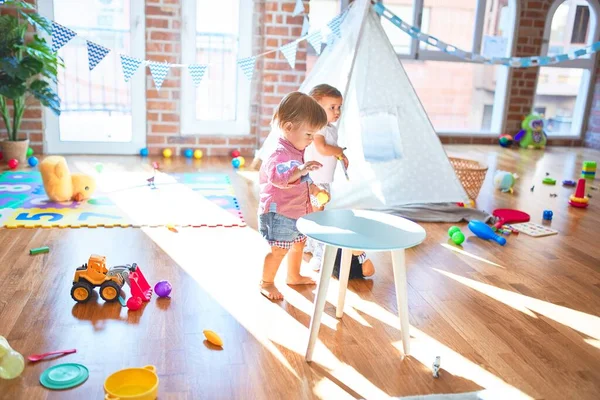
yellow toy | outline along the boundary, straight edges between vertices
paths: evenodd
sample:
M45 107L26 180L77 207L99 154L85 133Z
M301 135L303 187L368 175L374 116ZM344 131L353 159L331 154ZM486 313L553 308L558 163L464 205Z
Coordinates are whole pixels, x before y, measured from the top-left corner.
M56 202L77 201L82 201L90 198L95 191L96 187L95 180L90 176L82 174L71 174L65 159L60 156L51 156L46 158L39 164L39 168L41 175L45 191L49 199Z
M203 332L207 340L211 343L216 346L222 347L223 346L223 342L221 338L214 332L210 330L204 330Z
M129 368L117 371L111 375L104 382L105 400L157 400L159 384L159 379L156 371L156 367L152 365L148 365L141 368Z
M166 149L164 149L162 153L164 158L170 158L172 155L172 150L168 148Z
M198 149L194 151L193 155L195 159L201 159L203 155L203 151Z

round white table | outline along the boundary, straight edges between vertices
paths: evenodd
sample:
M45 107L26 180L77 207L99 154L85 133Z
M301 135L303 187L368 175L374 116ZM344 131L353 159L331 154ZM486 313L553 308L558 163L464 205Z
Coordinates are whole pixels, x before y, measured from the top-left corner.
M338 248L342 248L342 255L339 278L339 290L336 317L340 319L343 315L343 310L350 269L352 250L377 251L391 251L396 292L404 354L409 355L410 345L407 282L404 250L419 244L425 239L426 233L422 227L407 219L375 211L357 210L326 210L309 214L297 220L297 229L308 237L325 244L325 247L310 326L310 335L305 359L310 363L317 339L329 284L331 277Z

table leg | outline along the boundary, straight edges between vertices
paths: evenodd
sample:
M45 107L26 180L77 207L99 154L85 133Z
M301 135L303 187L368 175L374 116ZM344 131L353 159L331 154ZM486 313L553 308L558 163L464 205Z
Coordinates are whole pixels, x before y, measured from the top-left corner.
M405 261L405 251L403 250L396 250L391 252L396 293L397 303L397 307L399 315L402 336L403 348L405 356L410 354L409 311L408 306L407 279Z
M336 318L343 318L343 311L345 300L346 292L348 284L350 269L352 258L352 251L349 249L343 249L342 253L340 269L339 278L339 287L338 300L336 312Z
M309 331L309 339L305 357L307 362L312 362L312 355L318 336L322 316L326 300L329 283L333 269L337 251L337 247L325 245L318 285L314 305L313 314L310 322Z

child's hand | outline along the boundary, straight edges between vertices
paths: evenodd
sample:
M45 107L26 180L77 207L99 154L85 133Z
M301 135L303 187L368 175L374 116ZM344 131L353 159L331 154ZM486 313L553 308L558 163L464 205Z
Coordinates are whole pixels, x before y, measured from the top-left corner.
M318 169L322 167L322 164L316 161L309 161L301 166L297 169L301 172L302 177L303 176L307 175L310 171L313 171Z
M346 169L347 169L349 165L349 161L345 154L342 153L341 158L342 161Z

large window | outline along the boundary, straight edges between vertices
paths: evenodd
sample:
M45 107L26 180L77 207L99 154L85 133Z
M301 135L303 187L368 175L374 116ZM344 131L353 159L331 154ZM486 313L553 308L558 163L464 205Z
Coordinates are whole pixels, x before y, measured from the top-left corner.
M399 56L408 75L436 130L441 134L501 134L507 87L508 67L485 65L467 62L410 37L383 17L382 24ZM383 4L406 22L447 43L477 54L484 52L486 37L498 37L505 45L501 53L493 53L494 57L505 57L510 55L514 33L516 0L471 0L451 1L429 0L382 0Z
M590 79L593 66L593 59L586 56L579 59L558 64L551 67L540 67L534 106L534 110L544 110L544 116L546 120L546 131L549 136L580 136L586 100L588 96ZM562 0L554 3L548 16L548 21L546 25L545 38L549 42L542 50L542 54L547 55L569 53L595 42L597 14L592 7L598 3L589 3L583 0Z
M215 12L213 0L182 0L184 25L182 41L183 64L192 64L209 65L200 84L197 88L186 70L182 74L182 134L249 134L249 103L250 83L237 66L237 59L252 55L251 34L253 0L219 0L219 11Z

